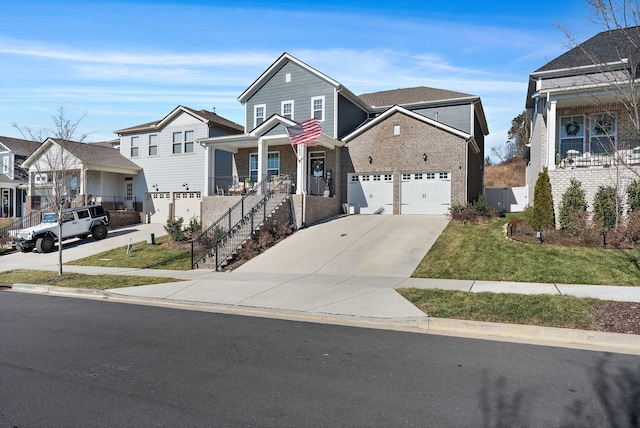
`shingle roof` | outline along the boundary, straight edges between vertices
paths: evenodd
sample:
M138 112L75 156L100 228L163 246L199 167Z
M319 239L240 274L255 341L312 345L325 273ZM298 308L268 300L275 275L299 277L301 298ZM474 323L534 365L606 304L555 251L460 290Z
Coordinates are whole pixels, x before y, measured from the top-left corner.
M414 104L424 102L430 102L460 98L464 98L473 97L473 95L452 91L422 86L418 87L390 90L370 93L359 95L362 100L373 107L389 107L395 105L401 105Z
M216 114L217 113L204 110L197 110L183 106L179 106L163 119L115 131L116 134L126 134L136 132L154 131L159 129L159 125L169 117L173 115L176 111L181 110L185 111L209 121L214 125L232 130L241 133L244 131L244 127L238 124Z
M87 143L83 143L59 139L50 138L50 140L56 143L79 159L84 163L103 166L119 167L137 170L142 170L139 166L119 153L118 149Z
M536 70L538 72L570 68L584 66L594 65L594 59L599 63L605 63L616 62L626 58L638 58L638 46L640 46L640 27L630 27L609 31L604 31L595 35L591 38L568 51ZM588 52L590 56L586 56L585 52Z
M0 142L15 154L22 156L30 156L41 144L40 142L36 142L28 140L19 139L8 137L0 136Z

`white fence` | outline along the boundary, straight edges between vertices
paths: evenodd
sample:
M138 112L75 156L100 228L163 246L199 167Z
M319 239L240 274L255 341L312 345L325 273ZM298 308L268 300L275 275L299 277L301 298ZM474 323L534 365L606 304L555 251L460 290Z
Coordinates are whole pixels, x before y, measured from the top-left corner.
M528 204L527 189L526 187L514 187L512 188L497 188L485 189L485 195L488 205L493 209L499 212L522 212Z

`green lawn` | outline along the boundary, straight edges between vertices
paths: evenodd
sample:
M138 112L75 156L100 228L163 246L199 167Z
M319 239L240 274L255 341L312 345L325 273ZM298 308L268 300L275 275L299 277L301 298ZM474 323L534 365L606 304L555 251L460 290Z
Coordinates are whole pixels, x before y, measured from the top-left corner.
M511 323L565 328L596 329L590 316L590 312L593 307L601 302L601 300L557 295L524 295L500 293L477 293L432 289L424 289L407 288L396 290L417 307L430 316L441 318L450 318L481 321Z
M413 277L426 278L461 279L530 282L580 284L640 286L640 249L629 250L586 248L568 248L542 244L527 244L513 241L505 238L501 228L509 218L497 218L485 224L473 225L466 225L456 222L450 223L414 272Z
M163 277L136 276L118 275L87 275L72 273L67 273L59 276L57 272L52 271L30 270L11 270L13 271L0 272L0 283L11 284L17 283L51 285L54 286L102 290L114 288L134 287L135 286L182 281L178 279Z
M71 265L109 267L125 267L147 269L188 270L191 268L191 254L187 249L178 247L174 248L167 247L161 244L167 242L169 238L166 235L157 239L155 245L148 244L144 241L133 244L131 253L127 254L126 248L122 247L77 260L67 263Z

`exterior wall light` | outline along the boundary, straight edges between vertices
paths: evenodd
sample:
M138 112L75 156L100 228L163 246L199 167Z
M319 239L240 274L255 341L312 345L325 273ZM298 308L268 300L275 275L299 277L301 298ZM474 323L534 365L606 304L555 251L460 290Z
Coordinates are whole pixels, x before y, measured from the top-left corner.
M422 157L424 162L428 161L427 160L427 156L426 152L424 153L423 153Z
M372 164L373 159L371 158L373 157L369 156L368 159L369 164Z

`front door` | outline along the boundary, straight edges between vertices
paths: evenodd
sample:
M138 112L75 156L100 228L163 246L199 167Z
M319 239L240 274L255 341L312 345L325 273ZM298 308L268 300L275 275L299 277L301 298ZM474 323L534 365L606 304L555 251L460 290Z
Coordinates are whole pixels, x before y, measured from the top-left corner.
M124 182L124 208L128 210L134 210L134 194L133 177L125 177Z
M325 152L309 152L309 169L308 167L309 174L308 193L314 195L322 195L326 188L327 187L324 179L325 171Z

